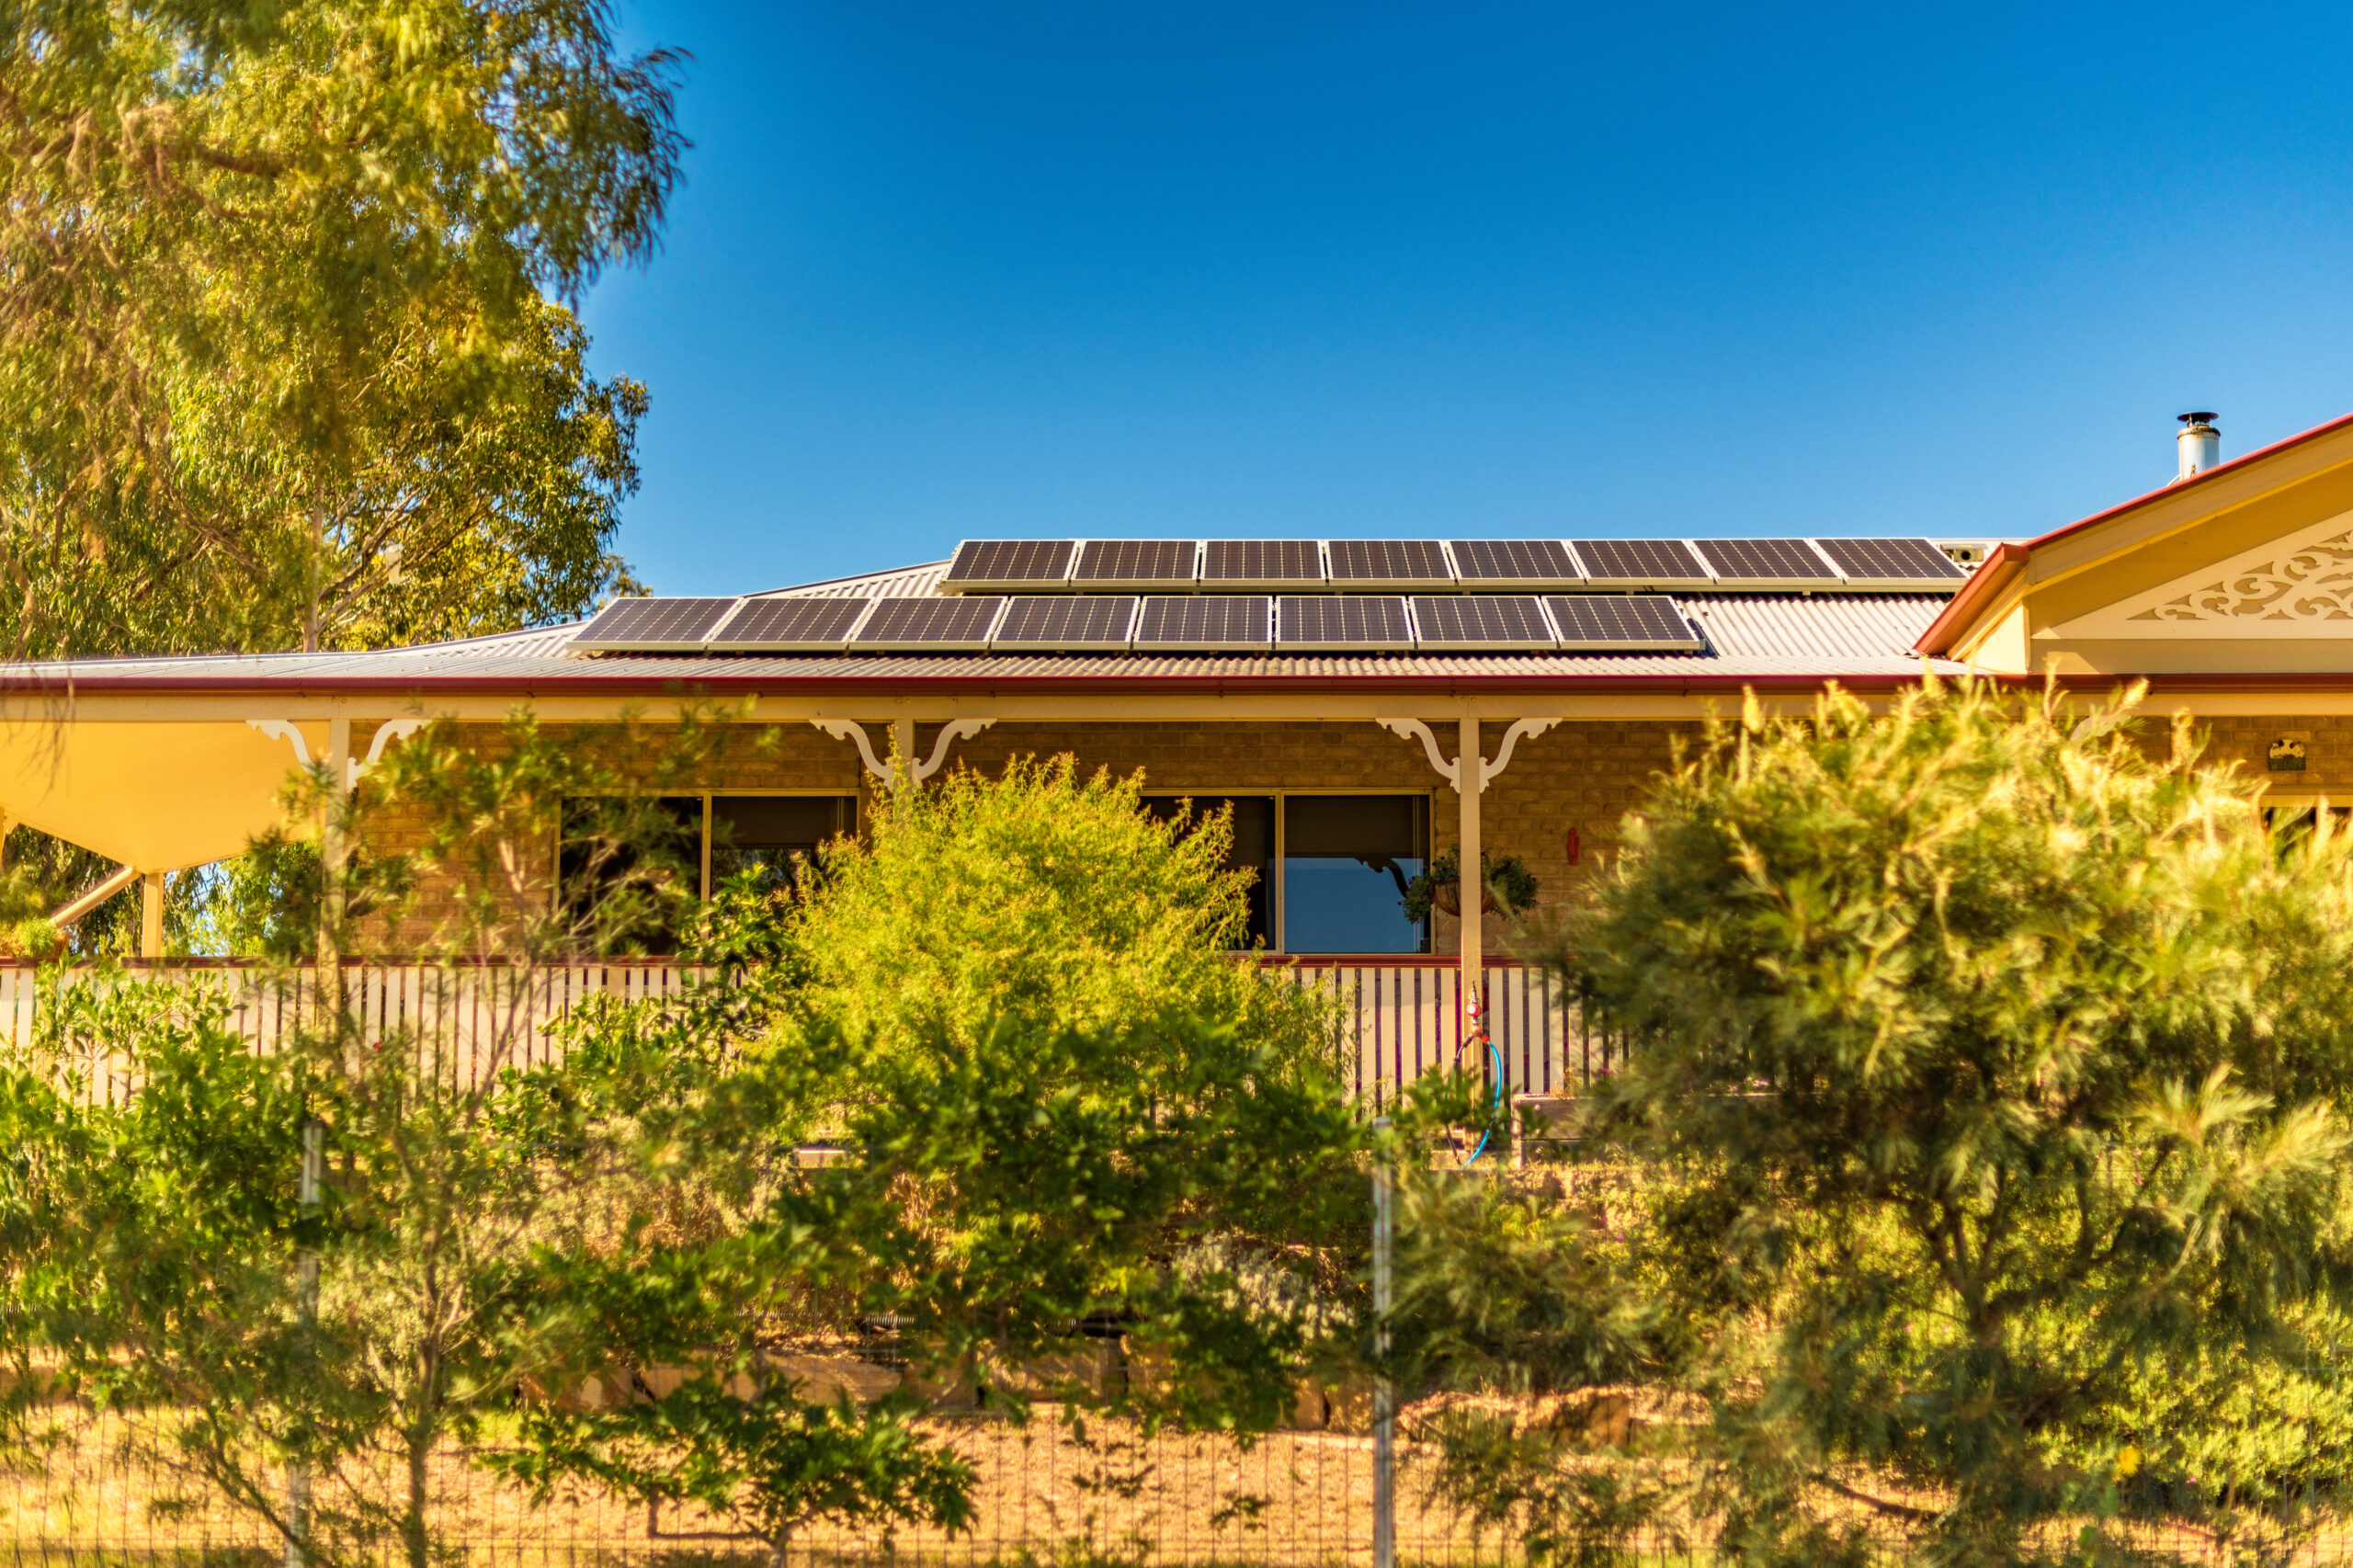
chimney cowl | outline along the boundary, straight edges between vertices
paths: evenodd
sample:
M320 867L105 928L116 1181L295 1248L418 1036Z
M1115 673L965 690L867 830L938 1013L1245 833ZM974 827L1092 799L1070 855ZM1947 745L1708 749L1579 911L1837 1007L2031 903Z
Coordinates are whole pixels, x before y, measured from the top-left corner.
M2183 427L2177 436L2177 472L2174 483L2184 481L2218 465L2221 460L2219 430L2213 422L2220 416L2210 410L2182 413L2177 416Z

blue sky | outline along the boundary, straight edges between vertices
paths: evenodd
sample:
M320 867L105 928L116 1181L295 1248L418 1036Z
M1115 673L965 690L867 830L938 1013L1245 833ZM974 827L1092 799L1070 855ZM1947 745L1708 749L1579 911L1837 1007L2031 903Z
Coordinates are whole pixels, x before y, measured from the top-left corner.
M654 399L620 547L656 592L733 592L937 558L962 537L2038 533L2168 479L2174 413L2218 409L2228 456L2353 409L2353 18L2347 7L1578 8L1558 6L729 4L624 0L629 40L691 50L681 109L694 146L660 258L600 284L585 304L598 369L645 381Z

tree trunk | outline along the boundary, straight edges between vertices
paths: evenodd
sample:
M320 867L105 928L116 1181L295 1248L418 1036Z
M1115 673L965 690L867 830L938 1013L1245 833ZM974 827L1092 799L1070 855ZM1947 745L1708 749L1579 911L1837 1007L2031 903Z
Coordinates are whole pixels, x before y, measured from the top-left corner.
M428 1492L428 1466L430 1439L412 1431L406 1438L407 1490L401 1528L408 1568L430 1568L426 1515Z

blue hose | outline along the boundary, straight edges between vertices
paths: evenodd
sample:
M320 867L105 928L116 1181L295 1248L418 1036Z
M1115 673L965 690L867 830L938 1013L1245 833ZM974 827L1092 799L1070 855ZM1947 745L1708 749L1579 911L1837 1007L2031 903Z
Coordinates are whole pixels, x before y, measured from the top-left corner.
M1494 1121L1503 1107L1505 1092L1505 1070L1499 1049L1490 1039L1486 1042L1494 1070L1495 1099L1491 1108L1488 1125L1472 1153L1459 1168L1467 1169L1475 1165L1484 1153L1492 1137Z

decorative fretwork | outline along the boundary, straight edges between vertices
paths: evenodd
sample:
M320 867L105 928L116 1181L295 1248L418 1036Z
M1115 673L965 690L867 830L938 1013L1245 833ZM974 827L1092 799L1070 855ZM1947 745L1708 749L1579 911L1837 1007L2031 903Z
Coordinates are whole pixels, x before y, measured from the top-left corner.
M2214 582L2130 616L2131 621L2208 622L2236 619L2271 621L2353 620L2353 528L2301 547L2267 562L2247 566Z

